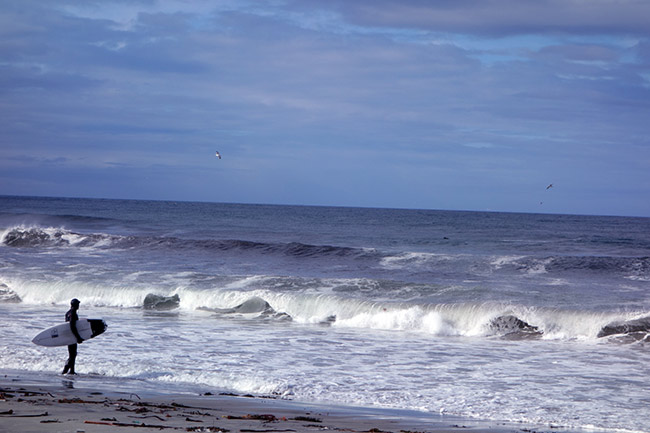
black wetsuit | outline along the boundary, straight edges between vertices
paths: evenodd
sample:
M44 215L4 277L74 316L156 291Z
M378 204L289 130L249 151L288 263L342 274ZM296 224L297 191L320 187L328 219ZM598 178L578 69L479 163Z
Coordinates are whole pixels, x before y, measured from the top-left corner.
M76 323L79 319L77 313L77 309L71 308L65 315L65 321L70 323L71 330L73 334L77 339L80 344L83 341L78 332L76 327ZM69 357L63 371L63 374L69 373L70 374L75 374L75 363L77 352L77 343L68 346Z

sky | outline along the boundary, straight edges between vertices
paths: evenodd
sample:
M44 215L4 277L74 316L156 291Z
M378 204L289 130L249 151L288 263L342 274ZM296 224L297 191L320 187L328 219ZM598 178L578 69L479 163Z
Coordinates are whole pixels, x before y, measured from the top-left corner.
M491 211L650 216L650 1L642 0L195 0L1 0L0 5L0 195L21 195Z

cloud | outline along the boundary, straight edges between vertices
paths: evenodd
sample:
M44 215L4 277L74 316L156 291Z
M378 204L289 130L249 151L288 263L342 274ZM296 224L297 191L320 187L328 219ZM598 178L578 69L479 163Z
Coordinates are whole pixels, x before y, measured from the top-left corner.
M596 0L592 1L572 0L446 0L433 2L425 0L379 0L355 2L336 1L337 10L351 22L361 26L368 26L422 29L437 32L445 32L497 37L518 34L539 34L558 33L589 35L605 33L623 35L637 34L647 37L650 33L647 23L647 18L650 14L650 3L640 0ZM323 3L316 1L309 3L313 7L317 7Z
M580 64L584 64L605 67L610 64L615 64L621 61L621 53L614 48L603 45L585 44L567 44L563 45L554 45L545 47L538 52L539 57L545 56L550 60L560 60Z
M132 190L156 198L184 197L182 187L192 189L193 199L219 199L207 185L216 181L228 187L228 201L275 201L335 204L345 190L345 204L379 205L427 203L427 184L453 184L453 204L466 199L466 209L504 187L511 173L517 173L517 187L546 181L544 172L571 174L570 161L579 161L586 178L599 176L603 169L598 158L637 170L636 161L647 159L650 78L648 38L637 23L646 3L622 2L616 9L611 1L424 2L416 1L183 2L153 1L56 2L38 1L2 3L5 27L0 27L0 139L6 156L33 158L24 162L22 177L39 177L39 158L66 159L48 168L51 178L68 179L61 167L92 179L94 169L108 195L106 179L123 171L131 183L142 185ZM225 157L215 168L213 154L217 148ZM298 191L292 184L308 185Z

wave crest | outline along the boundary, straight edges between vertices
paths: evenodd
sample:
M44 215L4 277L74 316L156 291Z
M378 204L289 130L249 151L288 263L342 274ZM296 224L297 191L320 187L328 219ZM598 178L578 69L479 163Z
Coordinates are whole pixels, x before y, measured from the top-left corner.
M77 233L61 228L57 228L51 227L47 228L18 226L6 230L0 237L0 244L11 247L60 247L75 246L82 247L95 246L100 246L117 238L106 234L83 234Z

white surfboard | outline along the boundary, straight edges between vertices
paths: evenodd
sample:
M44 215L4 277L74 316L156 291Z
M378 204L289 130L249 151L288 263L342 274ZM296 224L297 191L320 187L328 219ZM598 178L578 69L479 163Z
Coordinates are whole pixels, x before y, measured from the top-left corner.
M36 344L49 347L70 345L77 342L76 338L73 334L69 322L68 322L46 329L35 336L31 341ZM94 319L80 318L76 323L76 327L79 334L82 339L87 340L103 333L107 328L107 324L101 319Z

